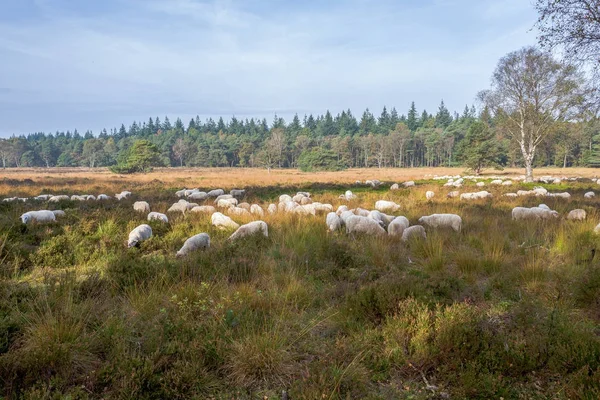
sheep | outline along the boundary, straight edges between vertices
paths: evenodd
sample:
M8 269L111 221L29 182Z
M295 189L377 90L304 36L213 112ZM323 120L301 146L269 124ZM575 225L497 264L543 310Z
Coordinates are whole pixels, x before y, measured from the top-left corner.
M292 201L296 202L297 203L301 203L302 199L303 199L307 196L305 196L301 194L298 194L292 197Z
M594 233L599 234L600 232L600 224L598 224L594 229Z
M329 212L331 213L328 213L326 218L326 222L328 229L329 232L334 232L340 230L343 224L343 222L341 218L334 212Z
M264 210L257 204L252 204L250 208L250 209L251 214L253 214L261 217L264 216Z
M316 211L312 205L308 205L304 206L296 205L298 206L294 207L293 211L295 214L306 215L316 215Z
M342 221L344 225L349 217L355 216L355 214L350 210L346 211L344 211L340 214L340 218Z
M387 233L381 226L378 222L370 218L354 215L346 219L345 223L346 229L346 233L349 234L357 233L373 235L383 235Z
M412 239L410 238L419 238L426 239L427 237L426 232L423 226L419 225L415 225L404 229L401 239L404 243Z
M184 213L188 210L187 206L188 202L184 200L180 200L179 202L173 204L167 211L168 212L179 212Z
M147 220L150 221L156 220L159 221L166 223L170 222L169 221L168 218L165 214L156 212L150 212L147 216Z
M400 205L396 204L397 203L390 201L380 200L375 203L375 209L382 212L395 212L399 210L400 209Z
M477 182L476 185L478 187L484 187L485 185L485 183L483 182Z
M207 193L208 197L215 197L215 198L219 196L224 194L225 193L223 189L216 189L212 190Z
M274 204L269 204L268 209L267 207L267 212L268 210L269 214L273 214L277 212L277 206Z
M212 206L194 206L190 211L190 212L195 213L212 213L216 212L216 208Z
M220 199L217 204L217 207L220 208L231 208L237 206L238 203L237 200L238 199L232 198L228 199Z
M295 194L299 195L303 195L302 196L310 198L311 196L312 195L308 192L302 191L300 191Z
M344 205L342 205L337 208L336 213L337 215L341 215L344 212L349 210L348 206Z
M181 198L185 196L186 189L181 189L183 190L176 191L175 193L177 197Z
M509 186L513 184L514 183L510 180L505 180L507 181L504 181L500 184L504 186Z
M234 197L232 195L228 194L225 194L217 196L215 200L214 199L214 204L217 204L220 200L233 199ZM237 205L237 201L236 199L236 203Z
M354 208L354 214L359 216L368 217L370 213L370 211L359 207L358 206L355 210Z
M586 211L582 209L576 209L572 210L568 213L567 218L569 220L575 220L582 221L586 219Z
M146 213L150 212L150 206L148 202L144 201L136 201L133 205L133 207L134 211L138 212L142 212Z
M9 198L5 198L1 201L4 202L13 202L18 200L18 198L16 197L13 197Z
M61 217L65 217L66 215L66 213L62 210L52 210L52 212L55 216L56 218Z
M48 200L53 196L49 194L41 194L43 195L39 195L35 197L34 196L34 200L41 201L46 201Z
M566 199L568 199L571 197L570 193L566 192L561 192L563 193L547 193L546 196L551 197L558 197Z
M125 199L131 196L131 192L127 191L123 191L120 193L115 195L115 198L120 201L120 200Z
M364 183L367 185L369 185L373 188L376 188L381 185L381 182L379 180L375 179L373 180L368 180Z
M293 201L292 197L286 194L284 194L279 196L279 203L283 203Z
M52 222L56 221L56 216L52 211L46 210L40 210L38 211L30 211L25 213L20 216L20 218L23 224L27 224L30 222Z
M97 202L98 201L103 201L108 200L111 198L107 195L105 194L101 194L96 197Z
M87 195L85 196L87 201L95 201L96 199L97 198L93 195Z
M515 193L506 193L502 196L507 197L514 198L519 196Z
M251 216L251 213L247 210L243 208L237 207L232 207L228 209L227 208L226 212L231 215L240 216Z
M406 181L408 182L404 182L402 185L406 188L415 186L415 185L414 181Z
M547 189L546 189L542 187L534 187L533 192L536 196L546 196L548 193Z
M528 208L522 207L514 207L511 214L513 220L532 219L545 219L558 218L559 214L555 211L537 207Z
M399 188L400 188L398 183L393 183L395 184L391 185L390 190L394 191L395 190L399 190Z
M417 221L421 224L427 225L434 228L445 227L451 227L454 231L459 232L461 231L462 223L461 217L455 214L434 214L427 216L423 216Z
M250 205L250 204L246 202L243 202L236 205L240 208L242 208L248 211L250 211L251 206Z
M23 202L27 202L28 198L19 198L16 200Z
M384 214L379 211L375 210L373 210L369 212L368 218L372 219L380 224L380 226L384 227L384 229L387 225L384 221Z
M235 229L239 228L239 224L233 221L230 217L226 216L219 212L214 212L211 217L211 224L222 230L231 229Z
M551 210L550 207L545 204L541 203L543 204L540 204L536 207L547 210Z
M260 233L266 237L268 237L268 228L267 224L263 221L254 221L244 225L240 226L228 239L229 241L233 241L241 238Z
M230 193L234 198L241 199L245 197L245 190L236 189L232 189L230 192Z
M398 216L391 221L387 227L388 231L388 235L396 237L399 236L401 237L405 229L409 227L409 221L406 217L402 216Z
M446 197L449 198L454 198L459 197L460 193L459 191L452 191L448 193Z
M186 240L180 250L176 254L177 257L182 257L190 253L200 249L206 249L210 247L210 236L206 233L201 233L191 237Z
M305 205L312 204L313 203L312 199L308 197L302 197L301 201L300 199L300 203L301 205Z
M460 195L460 199L463 200L471 200L476 199L491 198L492 194L486 191L479 191L481 192L467 193L463 193Z
M55 203L61 201L66 201L70 200L70 197L66 195L57 195L50 197L48 200L48 202Z
M595 197L595 193L592 191L588 192L587 192L584 194L584 198L588 199L591 198Z
M325 204L316 202L311 204L314 208L316 212L332 212L333 210L333 206L330 204Z
M203 201L209 198L208 194L205 192L200 191L192 193L188 197L189 199L199 201Z
M500 179L495 179L490 182L491 185L500 185L502 184L502 180Z
M127 246L128 248L135 247L139 247L139 244L144 241L149 239L152 235L152 229L148 224L143 224L138 226L129 233Z
M355 199L356 199L356 195L355 195L351 192L353 191L347 190L343 196L343 198L344 198L349 201Z
M425 195L425 196L427 200L431 200L435 195L436 194L432 191L427 191Z

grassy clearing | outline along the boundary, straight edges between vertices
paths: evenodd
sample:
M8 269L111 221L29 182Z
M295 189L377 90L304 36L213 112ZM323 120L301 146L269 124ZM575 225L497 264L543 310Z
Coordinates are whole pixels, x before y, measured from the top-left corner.
M564 215L573 208L585 208L588 221L513 222L509 212L515 205L539 205L540 198L506 199L498 195L518 188L486 188L496 194L494 200L467 202L446 198L440 183L425 182L409 190L351 188L359 197L348 205L371 209L377 199L391 199L402 205L402 213L414 224L420 216L436 212L455 212L463 216L463 232L429 230L427 241L404 244L390 238L356 237L326 233L323 215L317 218L282 215L266 216L270 238L250 238L233 245L224 241L230 233L214 230L207 215L172 216L169 225L152 222L154 237L138 248L126 249L127 233L145 218L132 212L134 200L147 200L155 211L165 211L176 198L172 191L180 185L149 180L108 181L36 176L34 185L18 180L2 187L1 196L84 192L113 194L127 188L135 192L132 199L104 204L67 202L54 206L67 211L67 217L55 224L22 226L17 217L33 205L0 203L0 378L2 394L10 398L129 398L134 399L193 398L279 398L285 389L291 398L324 399L453 398L600 398L600 259L600 238L590 232L599 221L599 199L583 200L583 193L598 185L585 182L546 186L553 191L571 191L571 200L544 198L544 202ZM308 187L316 200L339 205L340 183L280 187L267 182L249 190L249 202L267 203L282 193ZM211 249L176 260L175 253L187 237L202 231L211 234ZM433 201L425 201L425 190L437 192Z

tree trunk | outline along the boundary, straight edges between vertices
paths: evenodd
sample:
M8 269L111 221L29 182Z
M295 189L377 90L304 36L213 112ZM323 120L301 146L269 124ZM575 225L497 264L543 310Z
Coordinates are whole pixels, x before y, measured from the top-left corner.
M533 168L531 160L525 160L526 174L525 182L529 183L533 182Z
M565 150L565 153L563 163L563 168L567 168L567 153Z

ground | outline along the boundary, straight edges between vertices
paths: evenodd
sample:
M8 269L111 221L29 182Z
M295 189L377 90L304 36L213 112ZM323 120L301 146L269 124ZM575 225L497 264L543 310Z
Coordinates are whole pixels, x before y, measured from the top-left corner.
M599 199L583 199L583 193L600 187L589 179L544 186L553 192L571 192L571 199L524 197L509 199L500 195L534 185L486 186L495 198L466 202L444 196L451 190L425 176L463 174L463 169L376 169L323 173L230 169L164 169L150 174L119 176L103 170L5 170L0 173L0 197L28 197L40 194L114 194L126 189L133 192L132 198L120 202L0 203L0 390L6 397L35 398L161 399L166 398L281 398L284 389L291 399L490 398L600 398L600 255L596 254L600 239L592 230L600 222ZM126 249L128 231L145 221L145 215L133 213L133 201L148 200L153 211L163 212L178 199L173 192L184 187L247 189L247 202L267 205L283 194L308 189L315 201L371 209L377 199L393 200L402 206L396 215L404 215L415 225L420 216L443 212L457 213L464 219L462 232L429 228L427 240L404 243L394 238L354 236L326 231L325 216L267 215L269 238L254 237L231 244L226 239L231 233L212 228L209 215L170 215L169 225L151 221L154 236L138 248ZM535 206L543 201L562 216L552 221L511 221L510 212L514 206ZM67 216L55 223L22 226L18 217L25 211L45 208L66 210ZM211 248L180 259L174 256L186 238L204 231L211 236ZM597 169L538 169L536 175L595 177ZM566 221L567 212L580 207L589 213L585 222ZM390 183L416 179L417 187L390 192ZM376 178L387 183L375 190L355 182ZM516 176L522 170L506 170L481 177L489 183L489 175ZM358 198L347 203L337 197L349 188ZM460 192L481 190L469 181ZM431 202L424 199L427 189L436 192ZM233 217L243 223L254 218Z

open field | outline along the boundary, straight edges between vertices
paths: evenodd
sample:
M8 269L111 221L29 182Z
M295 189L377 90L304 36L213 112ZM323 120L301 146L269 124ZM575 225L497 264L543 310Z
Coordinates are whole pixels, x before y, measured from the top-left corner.
M422 181L425 174L462 174L463 169L377 169L308 174L298 172L233 169L159 170L147 175L118 176L101 170L8 170L0 172L0 198L42 194L110 194L131 189L133 197L118 202L0 203L0 392L9 398L138 399L244 399L281 398L284 389L291 399L333 399L600 398L600 253L600 237L592 232L600 220L600 196L584 200L583 193L600 187L588 179L543 186L552 192L571 192L571 198L504 197L500 194L530 188L535 185L485 186L494 199L466 201L445 198L449 191L473 192L481 190L469 181L460 189L442 187L443 181ZM307 189L318 202L372 209L377 199L393 200L402 206L398 212L415 224L420 216L436 213L457 213L463 218L462 232L427 228L427 240L404 242L392 237L349 236L342 232L327 233L324 215L306 216L278 213L261 218L269 225L269 237L252 237L234 243L226 242L231 232L214 229L207 214L169 214L169 224L152 221L153 237L136 248L126 248L127 234L136 226L146 222L145 214L135 214L131 205L137 200L148 200L153 211L165 212L178 199L173 192L184 187L247 189L247 202L268 206L282 194ZM561 214L559 219L536 221L511 221L512 207L535 206L543 202ZM44 208L65 210L67 216L54 223L23 225L18 218L24 211ZM174 257L186 238L204 231L211 236L211 248L183 258ZM390 192L388 183L375 190L352 182L372 178L390 182L418 179L416 187ZM536 175L596 177L596 169L537 169ZM567 212L578 207L587 210L587 221L566 221ZM337 197L350 188L358 197L348 202ZM507 170L490 174L521 175L523 170ZM430 202L424 198L428 189L437 194ZM252 221L253 217L233 217L238 223Z

